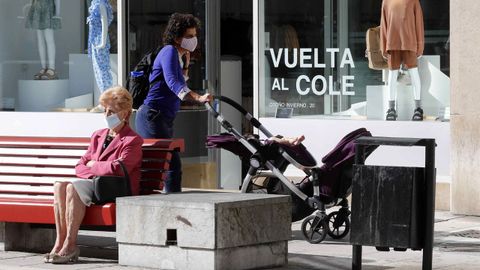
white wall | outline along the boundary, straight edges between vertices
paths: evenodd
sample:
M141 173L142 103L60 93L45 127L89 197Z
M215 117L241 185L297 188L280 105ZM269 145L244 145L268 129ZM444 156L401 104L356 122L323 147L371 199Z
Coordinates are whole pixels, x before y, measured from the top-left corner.
M62 137L90 137L95 130L106 127L103 113L77 113L69 112L65 113L59 112L1 112L0 115L0 136L39 136Z
M365 121L343 120L309 119L293 118L289 119L261 118L260 121L267 129L275 135L278 134L285 136L297 136L302 134L306 137L304 144L316 159L317 163L321 164L321 158L334 148L343 136L357 128L364 127L371 132L373 136L398 137L425 138L435 138L437 143L436 154L437 181L450 181L450 124L447 122L438 122L384 121ZM367 160L367 164L399 166L415 166L424 167L424 147L392 147L382 146L375 151ZM302 176L303 172L296 170L287 170L286 174L292 176Z

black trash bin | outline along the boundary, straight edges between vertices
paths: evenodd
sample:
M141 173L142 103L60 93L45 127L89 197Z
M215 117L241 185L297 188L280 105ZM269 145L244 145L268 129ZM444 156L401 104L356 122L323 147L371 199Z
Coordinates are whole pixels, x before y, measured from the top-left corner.
M355 145L356 152L352 185L351 228L350 241L353 246L352 263L352 269L361 270L362 245L378 247L377 249L386 251L392 248L403 251L409 248L416 250L423 250L422 270L432 269L435 187L435 139L378 137L361 137L356 140ZM379 166L365 165L365 148L379 145L400 146L425 146L425 168L411 167Z
M424 168L406 167L378 166L354 165L354 176L352 184L352 195L351 236L350 240L351 244L374 246L382 248L392 247L398 249L423 249L423 236L425 204L422 197L425 193L424 174Z

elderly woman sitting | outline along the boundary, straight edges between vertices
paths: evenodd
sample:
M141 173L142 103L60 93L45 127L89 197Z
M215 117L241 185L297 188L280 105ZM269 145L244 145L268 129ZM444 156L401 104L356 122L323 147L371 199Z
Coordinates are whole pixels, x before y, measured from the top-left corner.
M132 194L138 194L139 190L140 170L142 159L142 149L143 139L129 127L129 119L132 109L132 98L128 91L121 87L114 87L105 91L100 97L99 102L105 109L105 118L108 128L101 129L93 133L88 149L76 165L76 174L79 178L63 182L58 181L54 185L54 207L56 231L56 242L50 253L46 254L44 261L59 264L78 261L79 249L76 244L79 227L84 217L86 208L91 205L94 189L92 178L96 176L107 175L117 175L122 176L123 172L118 161L122 161L128 171L131 183Z

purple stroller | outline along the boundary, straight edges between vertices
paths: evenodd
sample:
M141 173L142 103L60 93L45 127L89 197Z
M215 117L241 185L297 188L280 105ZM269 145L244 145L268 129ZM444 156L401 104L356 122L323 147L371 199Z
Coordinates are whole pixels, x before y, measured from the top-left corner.
M242 182L241 192L280 194L292 195L292 221L304 220L301 227L304 237L311 243L318 243L324 240L327 234L335 239L340 239L346 236L350 229L350 212L347 198L351 192L351 186L355 153L354 141L358 138L364 136L371 136L371 133L364 128L360 128L351 132L344 137L331 152L322 158L323 165L319 167L313 157L302 144L292 146L280 144L269 140L260 140L256 135L243 136L207 102L206 107L212 115L228 133L208 136L206 145L210 148L222 148L239 156L249 167L248 172ZM253 126L257 128L268 138L273 136L261 123L236 102L224 96L215 96L214 99L229 104L241 113ZM282 174L290 164L306 173L304 179L298 183L292 182ZM326 215L326 209L336 205L341 206L339 210ZM365 155L368 156L376 147L365 150Z

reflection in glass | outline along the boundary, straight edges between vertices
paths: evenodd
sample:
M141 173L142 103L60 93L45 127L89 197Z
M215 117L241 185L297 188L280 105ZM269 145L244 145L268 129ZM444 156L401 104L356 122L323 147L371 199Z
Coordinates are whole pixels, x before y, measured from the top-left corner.
M323 1L303 0L296 1L278 0L259 0L259 7L259 111L260 117L275 117L278 108L293 108L293 117L330 117L352 119L384 119L386 109L382 108L383 98L382 87L385 83L387 75L377 70L368 69L368 60L365 56L366 41L365 37L367 29L380 25L381 0L327 0ZM419 67L422 84L426 90L422 97L425 101L429 117L436 120L449 105L449 101L443 98L450 89L434 89L440 81L448 80L449 68L449 7L448 0L443 0L435 2L420 0L424 12L425 44L424 59L420 61ZM405 89L411 87L408 79L399 76L401 87ZM413 108L399 108L412 114ZM397 90L402 93L413 90ZM407 99L411 97L400 97Z

